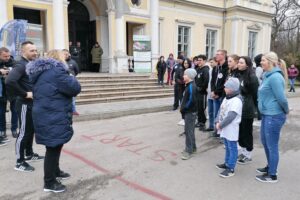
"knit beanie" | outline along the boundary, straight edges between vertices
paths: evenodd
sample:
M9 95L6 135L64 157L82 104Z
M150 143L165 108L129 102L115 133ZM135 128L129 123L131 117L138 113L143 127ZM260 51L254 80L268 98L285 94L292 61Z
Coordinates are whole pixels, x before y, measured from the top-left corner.
M225 83L224 85L226 89L227 88L233 91L234 93L239 91L240 87L240 82L238 78L230 77Z
M194 80L194 79L197 75L197 74L196 70L192 68L189 68L185 70L184 73L185 74L192 80Z

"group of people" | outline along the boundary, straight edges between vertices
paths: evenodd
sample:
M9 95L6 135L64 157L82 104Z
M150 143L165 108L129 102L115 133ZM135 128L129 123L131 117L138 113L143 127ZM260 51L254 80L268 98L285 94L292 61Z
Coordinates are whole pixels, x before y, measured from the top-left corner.
M215 165L217 168L223 170L219 175L225 178L233 176L235 172L236 163L243 165L252 162L253 140L253 123L256 116L261 122L261 127L260 134L267 160L267 165L256 170L260 175L255 176L257 180L263 182L277 182L277 168L279 160L279 145L280 131L286 120L286 116L289 112L288 103L285 92L287 72L284 61L279 59L276 53L272 52L257 55L254 60L257 66L253 67L253 62L248 56L228 55L226 50L218 50L215 57L208 60L205 55L200 55L193 58L193 68L191 60L187 59L180 55L174 65L174 77L175 81L174 90L174 101L173 110L175 110L180 106L180 110L182 118L178 125L184 125L184 133L179 135L185 135L185 148L182 154L182 160L189 160L197 150L195 138L195 127L197 127L202 131L210 131L212 137L220 137L225 147L225 158L223 163ZM209 118L208 127L206 127L206 107L208 107L208 114ZM238 154L238 145L241 151Z
M16 137L15 149L16 153L16 161L15 170L25 172L32 172L36 169L28 163L34 161L44 160L44 191L59 192L64 192L65 186L59 181L69 178L70 174L65 172L60 169L59 161L62 148L73 136L72 119L74 112L74 97L80 93L81 87L75 76L78 74L79 70L76 62L71 59L69 51L65 49L61 50L50 50L47 54L45 58L38 58L37 47L30 41L26 41L21 44L21 59L15 62L8 49L4 47L0 48L0 52L1 66L0 70L1 76L1 103L3 101L3 105L1 104L1 109L5 109L4 114L1 113L1 137L0 144L5 145L8 141L5 131L6 130L5 123L6 101L9 100L12 112L12 126L11 128L13 136ZM34 136L37 144L45 145L46 149L45 156L41 156L33 151L33 140ZM19 132L17 132L17 124L15 124L19 119ZM17 119L14 119L15 115L13 112L17 113Z

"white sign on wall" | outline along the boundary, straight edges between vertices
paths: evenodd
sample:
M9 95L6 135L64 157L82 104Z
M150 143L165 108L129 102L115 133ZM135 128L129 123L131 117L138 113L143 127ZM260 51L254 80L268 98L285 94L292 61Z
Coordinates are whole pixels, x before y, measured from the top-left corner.
M151 41L150 36L140 35L134 35L133 38L133 52L134 66L134 70L135 72L146 73L151 73Z

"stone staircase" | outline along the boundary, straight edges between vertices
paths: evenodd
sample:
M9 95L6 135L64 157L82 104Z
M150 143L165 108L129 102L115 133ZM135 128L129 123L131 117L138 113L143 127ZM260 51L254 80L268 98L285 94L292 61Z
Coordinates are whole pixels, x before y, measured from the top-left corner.
M150 99L164 98L173 96L173 87L166 86L162 87L157 85L157 78L151 78L151 74L117 74L119 75L111 74L82 73L77 77L80 82L82 87L82 91L76 99L76 104L80 105L113 102L129 101L133 100Z

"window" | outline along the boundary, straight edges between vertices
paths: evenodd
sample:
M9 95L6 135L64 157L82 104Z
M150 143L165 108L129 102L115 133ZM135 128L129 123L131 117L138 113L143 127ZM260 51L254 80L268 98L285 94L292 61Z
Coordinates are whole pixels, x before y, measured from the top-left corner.
M179 26L178 29L178 55L181 55L179 54L184 53L185 56L189 56L190 54L190 32L191 28L189 27L183 26Z
M249 33L248 48L248 56L252 59L254 59L255 54L256 56L256 51L257 35L259 33L251 31Z
M215 30L207 29L206 38L206 55L208 59L214 57L216 49L217 30Z

